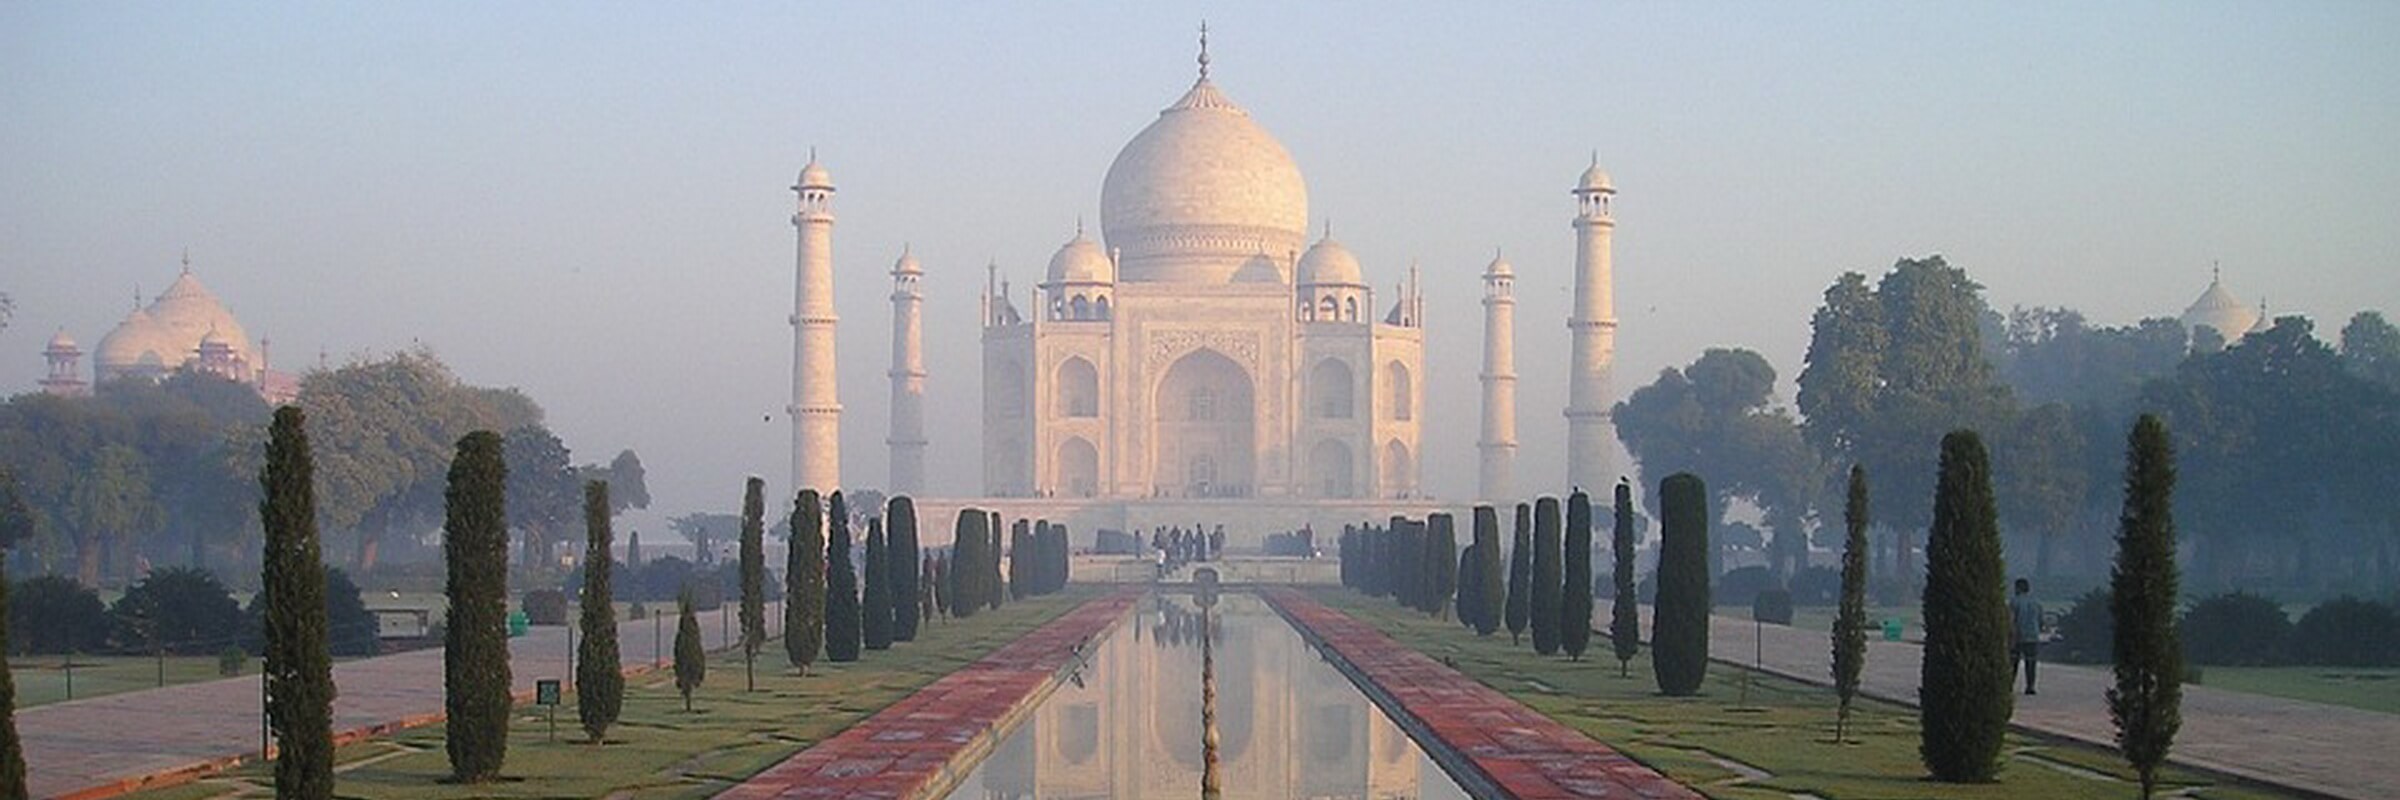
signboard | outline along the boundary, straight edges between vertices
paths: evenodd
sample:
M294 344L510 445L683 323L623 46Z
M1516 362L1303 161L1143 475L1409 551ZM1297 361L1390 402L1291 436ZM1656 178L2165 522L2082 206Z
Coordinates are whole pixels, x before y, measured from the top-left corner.
M536 705L555 706L561 704L561 681L556 679L541 679L537 681L536 694Z

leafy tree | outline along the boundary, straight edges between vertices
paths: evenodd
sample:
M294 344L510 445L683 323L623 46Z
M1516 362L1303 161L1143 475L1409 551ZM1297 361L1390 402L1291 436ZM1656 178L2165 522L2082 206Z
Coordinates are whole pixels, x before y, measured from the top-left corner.
M2310 665L2353 667L2384 667L2400 665L2400 617L2392 606L2345 595L2315 606L2303 615L2293 629L2292 642L2301 662Z
M1563 648L1572 660L1579 660L1589 644L1593 611L1591 558L1592 550L1591 534L1592 526L1589 496L1578 488L1570 496L1567 504L1566 525L1564 541L1564 589L1560 622Z
M79 584L72 578L59 575L39 575L14 585L8 625L12 636L11 645L20 653L43 655L90 652L104 646L110 626L106 608L95 591Z
M1519 643L1531 620L1532 558L1534 546L1531 528L1532 509L1528 504L1518 503L1515 509L1510 565L1504 609L1506 626L1512 635L1512 645Z
M1687 696L1697 693L1705 677L1709 645L1708 617L1711 609L1707 564L1708 538L1707 488L1700 478L1687 472L1666 477L1660 485L1661 537L1652 636L1653 670L1661 692L1670 696Z
M1629 676L1629 661L1640 653L1638 594L1635 575L1634 511L1630 485L1621 479L1615 489L1613 500L1612 554L1613 558L1612 581L1613 586L1612 613L1610 632L1613 651L1620 664L1620 678Z
M2060 308L2017 308L2007 316L1997 369L2019 398L2029 404L2059 403L2075 407L2118 409L2130 405L2146 381L2170 375L2190 351L2189 335L2179 321L2171 318L2150 318L2124 327L2093 327L2075 310Z
M692 711L692 694L703 685L706 674L706 655L691 593L688 588L679 596L678 605L679 618L673 649L673 667L676 687L683 699L686 712Z
M741 519L738 515L706 512L695 512L667 520L672 530L692 544L695 552L695 562L701 564L714 564L718 544L729 539L739 541Z
M763 538L764 526L763 479L753 476L746 480L741 524L739 562L741 598L740 607L741 643L745 664L746 690L755 691L755 661L766 640Z
M1563 548L1559 501L1554 497L1544 496L1536 500L1534 519L1534 544L1531 598L1531 629L1535 651L1541 655L1551 655L1557 652L1561 643L1560 618L1563 607Z
M575 476L584 481L597 480L610 484L611 516L620 514L629 509L647 509L651 501L646 484L646 472L637 454L631 448L619 452L608 465L587 464L574 467Z
M862 641L867 650L882 650L890 648L893 624L891 582L889 575L890 555L886 535L879 517L867 520L867 531L862 569L864 584L862 604Z
M604 741L606 730L619 718L623 701L624 685L612 587L613 557L612 505L610 483L592 479L584 484L584 512L587 541L584 582L580 594L580 624L584 635L578 645L576 685L578 719L594 744Z
M21 493L15 474L4 465L0 465L0 550L13 549L21 543L32 540L38 532L38 522ZM0 578L4 578L6 572L0 569Z
M113 444L102 447L95 457L89 472L71 490L69 511L77 532L78 579L87 585L96 585L101 581L104 561L111 552L118 563L111 573L130 574L133 543L162 526L163 513L150 490L149 464L139 451L128 445Z
M508 477L506 504L510 527L523 533L522 560L527 567L546 567L556 564L553 547L580 511L582 480L570 464L571 452L557 436L541 425L529 425L508 430L502 439Z
M511 671L506 641L507 551L505 499L506 471L501 436L483 429L459 440L449 473L444 529L448 606L444 650L446 726L446 750L454 779L463 782L482 782L497 778L505 760L511 696Z
M266 597L264 666L268 716L280 753L273 768L278 798L332 798L333 789L332 703L335 693L330 664L325 573L316 529L312 462L303 411L294 405L276 410L260 481L265 497L259 511L265 535L261 594Z
M0 578L0 797L28 798L28 769L23 757L21 741L14 718L16 696L12 672L7 658L11 648L8 623L10 614L7 580ZM6 575L7 547L0 545L0 576Z
M2119 528L2117 557L2111 580L2111 609L2114 620L2113 648L2114 686L2105 694L2119 749L2138 774L2143 798L2149 797L2157 787L2158 774L2180 726L2182 655L2175 627L2178 575L2172 503L2175 472L2168 432L2156 415L2141 415L2130 436L2125 473L2125 504Z
M1847 272L1829 288L1816 315L1806 366L1799 378L1798 409L1807 420L1802 433L1826 460L1862 463L1888 487L1880 516L1904 529L1922 527L1931 521L1933 454L1923 444L1955 428L1995 429L2010 416L2014 401L1991 361L1984 331L1997 318L1981 296L1981 286L1937 255L1921 259L1902 259L1869 291L1864 276Z
M213 653L244 639L248 620L228 590L211 572L183 567L163 567L127 589L110 611L118 631L119 645L149 651L195 654Z
M2400 391L2400 328L2387 321L2381 311L2358 311L2340 332L2340 352L2343 362L2355 373L2394 391Z
M2213 666L2272 666L2288 661L2293 625L2278 601L2260 595L2237 591L2204 598L2191 606L2181 619L2178 631L2186 656L2194 663Z
M1491 635L1503 625L1506 579L1499 535L1496 509L1488 505L1477 505L1473 511L1473 551L1476 555L1473 567L1476 589L1475 628L1479 636Z
M829 662L850 662L858 660L862 643L862 616L859 597L858 575L853 566L852 543L848 527L848 513L843 493L837 490L830 495L827 557L825 651Z
M296 404L307 409L312 440L321 444L314 452L318 478L318 505L322 523L331 529L356 531L358 538L353 564L362 576L375 570L383 541L395 534L412 534L432 527L444 505L444 474L452 460L452 443L474 430L508 430L540 423L540 408L514 390L488 390L465 386L429 351L417 350L313 372L303 379Z
M1927 575L1922 599L1925 631L1919 693L1921 713L1921 758L1936 780L1951 782L1988 782L1996 776L2009 716L2013 713L2010 614L1988 455L1977 433L1962 429L1943 437L1937 490L1926 550Z
M1847 724L1858 690L1866 654L1867 630L1865 594L1868 577L1868 529L1871 523L1868 486L1864 466L1853 465L1849 473L1844 513L1845 539L1842 554L1841 583L1837 614L1833 630L1833 679L1839 703L1836 734L1837 743L1845 738Z
M1821 465L1788 412L1772 405L1776 373L1763 356L1747 349L1710 349L1686 369L1665 369L1655 382L1636 391L1612 413L1620 435L1647 479L1685 471L1715 476L1711 510L1720 513L1734 500L1745 500L1761 509L1775 534L1770 561L1783 573L1796 568L1806 552L1804 522L1822 481Z
M2001 513L2017 528L2031 530L2036 536L2034 575L2038 578L2050 577L2057 540L2073 528L2087 501L2091 476L2084 469L2084 437L2066 405L2050 403L2027 410L2015 419L2008 439L2002 442L1994 475L2002 490L1999 496Z
M794 531L787 555L784 637L787 659L805 675L818 656L825 641L827 585L824 556L825 548L823 530L824 516L817 490L804 488L797 496L788 527Z
M891 554L888 569L892 583L893 613L893 640L899 642L911 641L915 638L921 617L931 612L922 606L924 588L920 583L920 567L923 557L917 530L917 518L913 500L906 496L895 496L888 499L885 516Z

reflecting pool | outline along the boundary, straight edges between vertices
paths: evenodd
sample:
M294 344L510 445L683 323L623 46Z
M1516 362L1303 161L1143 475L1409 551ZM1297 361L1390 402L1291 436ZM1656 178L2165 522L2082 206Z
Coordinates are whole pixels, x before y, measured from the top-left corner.
M1397 726L1262 600L1246 593L1220 596L1207 616L1212 634L1203 648L1203 613L1191 596L1153 596L1138 603L1137 611L1094 648L1084 667L1003 739L993 754L973 770L950 796L954 800L1038 798L1199 798L1206 769L1203 693L1204 648L1214 665L1217 780L1224 798L1464 798L1468 796Z

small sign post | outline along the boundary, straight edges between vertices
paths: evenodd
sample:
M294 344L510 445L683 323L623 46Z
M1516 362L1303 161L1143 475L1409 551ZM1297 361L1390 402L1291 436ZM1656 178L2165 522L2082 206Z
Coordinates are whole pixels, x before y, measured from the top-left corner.
M554 743L556 739L556 710L561 702L561 681L557 679L538 679L536 690L536 704L548 707L549 727L549 740Z

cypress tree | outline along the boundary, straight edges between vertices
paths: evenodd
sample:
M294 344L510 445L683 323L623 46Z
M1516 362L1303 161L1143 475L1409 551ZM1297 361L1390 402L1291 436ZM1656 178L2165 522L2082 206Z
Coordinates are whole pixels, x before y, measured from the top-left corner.
M1020 599L1032 595L1031 569L1037 560L1034 556L1029 520L1017 519L1010 531L1009 547L1010 555L1007 568L1009 589L1014 597Z
M862 570L865 580L862 605L862 638L865 648L871 650L884 650L890 647L892 639L892 610L888 544L880 519L870 519L868 523Z
M1577 488L1570 496L1567 505L1566 529L1564 539L1564 581L1560 630L1562 637L1561 645L1571 659L1579 661L1589 644L1593 611L1591 560L1591 510L1588 494Z
M989 608L996 610L1005 603L1008 589L1004 582L1000 563L1005 529L1000 512L992 511L989 515L987 528L989 544L982 552L986 574L983 585L983 592Z
M830 494L828 520L825 644L826 659L836 663L857 661L862 644L862 617L858 588L858 576L853 566L852 547L848 528L846 503L842 491L836 490Z
M1456 546L1453 516L1447 513L1435 513L1428 516L1425 566L1430 573L1423 609L1427 614L1439 614L1447 611L1458 579L1458 551Z
M446 726L445 746L454 781L479 782L497 778L505 760L511 697L511 671L506 642L507 544L505 497L506 474L500 434L477 430L460 439L447 478L445 497L444 551L446 555L448 609L444 650Z
M1935 779L1950 782L1987 782L1996 776L2007 723L2013 710L2010 612L2007 604L2006 579L1987 452L1976 432L1961 429L1942 439L1932 523L1926 542L1926 582L1922 597L1925 632L1919 691L1921 714L1921 758Z
M1869 493L1863 465L1854 465L1850 472L1844 514L1846 536L1842 558L1841 591L1833 633L1833 679L1839 702L1836 733L1837 743L1845 737L1847 724L1858 689L1866 653L1867 627L1865 596L1869 566L1868 530L1870 523Z
M587 534L584 581L580 599L580 621L583 637L579 643L576 682L578 720L594 744L604 741L606 730L621 714L624 685L613 599L612 576L613 569L612 542L613 536L608 483L594 480L585 482L585 515Z
M1539 655L1551 655L1557 653L1561 642L1560 620L1563 608L1563 546L1559 503L1556 497L1544 496L1535 503L1531 622L1533 645Z
M984 530L990 518L979 509L961 509L954 530L953 554L944 568L947 572L947 592L943 600L950 615L963 619L972 616L985 602L975 586L984 573L977 552L988 545L989 539Z
M687 712L692 711L692 695L704 682L706 670L706 656L696 615L691 588L688 584L681 590L678 600L679 617L673 651L674 655L673 666L676 687L681 695Z
M1613 651L1620 664L1620 677L1629 677L1629 661L1641 652L1638 614L1638 587L1635 577L1635 547L1633 537L1633 511L1630 485L1621 479L1615 488L1613 499L1612 570L1614 593L1610 634Z
M28 798L28 770L14 719L15 689L7 657L9 650L7 581L5 577L7 547L0 545L0 798ZM13 486L0 488L13 494Z
M739 562L741 647L744 659L746 691L755 691L755 660L766 639L764 597L763 512L763 479L753 476L747 479L742 509L739 549Z
M892 579L893 619L892 638L895 642L914 641L921 616L931 613L922 607L923 588L920 584L920 568L922 556L917 530L917 521L913 501L904 495L888 499L885 514L889 552L888 570Z
M1710 594L1708 516L1705 484L1698 476L1679 472L1664 479L1660 486L1661 518L1661 539L1652 635L1652 655L1655 678L1662 693L1671 696L1687 696L1697 693L1705 678L1709 646Z
M938 603L935 596L938 591L939 581L938 563L934 555L927 553L921 557L922 568L917 577L917 598L919 623L930 623L937 610Z
M1531 558L1533 547L1531 528L1531 506L1520 502L1515 508L1514 525L1510 563L1504 608L1505 624L1512 636L1512 645L1521 643L1521 636L1527 629L1531 614L1531 601L1530 597L1532 577Z
M641 554L641 542L638 530L629 532L626 563L628 569L637 569L642 565Z
M2155 415L2143 414L2129 436L2123 511L2121 515L2117 558L2111 574L2110 606L2114 622L2113 638L2114 685L2106 696L2119 750L2138 775L2143 797L2147 798L2157 789L2158 773L2180 727L2182 661L2175 612L2179 580L2172 498L2176 475L2168 429Z
M1479 505L1473 511L1473 548L1477 556L1473 566L1477 589L1475 611L1475 627L1479 636L1488 636L1502 626L1506 581L1497 525L1496 509L1488 505Z
M1478 599L1476 595L1480 590L1476 583L1478 576L1476 546L1471 540L1467 547L1460 550L1454 573L1457 577L1457 589L1453 603L1455 607L1457 621L1470 630L1475 628Z
M333 796L334 778L331 704L336 691L331 678L326 582L314 507L313 462L302 409L289 405L276 409L271 425L265 465L260 474L263 498L259 510L264 533L261 582L266 601L264 669L270 725L281 754L273 766L277 797L327 799ZM22 761L13 735L13 710L7 745L0 761ZM25 797L21 790L9 797Z
M824 555L823 515L818 493L813 489L803 489L797 495L789 523L792 532L787 558L785 602L784 643L788 662L805 676L820 653L825 640L826 599L827 595Z

